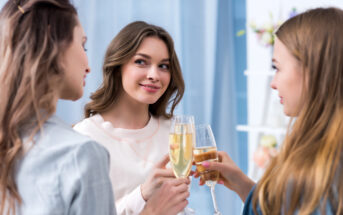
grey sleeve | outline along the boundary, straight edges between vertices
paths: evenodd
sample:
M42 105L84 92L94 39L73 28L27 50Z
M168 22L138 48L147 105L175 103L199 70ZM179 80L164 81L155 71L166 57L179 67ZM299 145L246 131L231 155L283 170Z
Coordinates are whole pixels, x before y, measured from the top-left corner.
M80 145L73 155L73 162L75 169L75 173L71 173L75 178L74 182L70 183L69 187L71 192L70 205L68 214L75 215L115 215L116 211L114 203L114 197L109 176L109 154L106 149L95 142L90 141Z

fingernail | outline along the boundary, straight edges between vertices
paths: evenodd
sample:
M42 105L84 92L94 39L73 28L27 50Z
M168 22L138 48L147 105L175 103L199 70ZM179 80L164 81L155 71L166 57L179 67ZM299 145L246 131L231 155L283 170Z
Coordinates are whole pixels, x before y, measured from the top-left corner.
M203 163L202 161L202 166L205 167L209 167L210 163L206 161L204 161Z

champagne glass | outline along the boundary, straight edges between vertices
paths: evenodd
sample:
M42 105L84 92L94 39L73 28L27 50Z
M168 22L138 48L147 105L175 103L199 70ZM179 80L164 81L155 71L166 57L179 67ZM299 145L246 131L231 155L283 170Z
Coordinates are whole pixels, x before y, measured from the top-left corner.
M196 125L196 146L194 149L194 159L197 169L200 174L201 179L205 181L206 185L210 187L211 193L214 209L214 215L221 215L221 213L219 212L215 196L215 186L219 178L219 172L214 170L206 170L202 165L202 161L211 161L218 162L218 157L216 144L214 136L211 129L210 125L206 124Z
M193 157L193 149L195 140L194 117L190 116L181 115L179 116L174 116L171 121L171 125L169 139L169 153L171 164L175 177L180 178L187 178L189 175L192 167ZM190 208L186 208L181 214L189 215L194 214L194 210Z

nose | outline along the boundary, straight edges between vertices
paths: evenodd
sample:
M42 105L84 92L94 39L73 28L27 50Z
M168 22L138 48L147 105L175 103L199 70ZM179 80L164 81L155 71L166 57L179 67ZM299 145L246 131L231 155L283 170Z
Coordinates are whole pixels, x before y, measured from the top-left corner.
M277 89L276 81L275 78L276 80L275 76L276 75L274 75L270 84L270 87L275 90Z
M152 81L157 81L159 80L158 67L156 66L151 66L148 71L147 74L147 79L151 80Z

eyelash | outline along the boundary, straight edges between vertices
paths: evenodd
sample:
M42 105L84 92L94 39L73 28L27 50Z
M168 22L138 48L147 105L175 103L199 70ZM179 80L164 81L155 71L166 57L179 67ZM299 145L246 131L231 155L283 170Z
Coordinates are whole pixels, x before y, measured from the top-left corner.
M82 44L82 46L85 52L87 52L88 49L85 47L85 44Z
M141 59L138 59L133 62L139 65L146 65L147 64L145 60ZM160 64L159 67L160 68L164 70L169 70L169 65L167 64ZM166 67L163 67L164 66Z
M145 60L139 59L138 59L134 61L136 64L140 65L144 64L145 65L146 64Z
M158 66L162 69L170 70L169 69L169 65L167 64L162 64ZM162 66L165 66L165 68L162 68Z
M273 63L272 68L272 69L278 71L278 69Z

